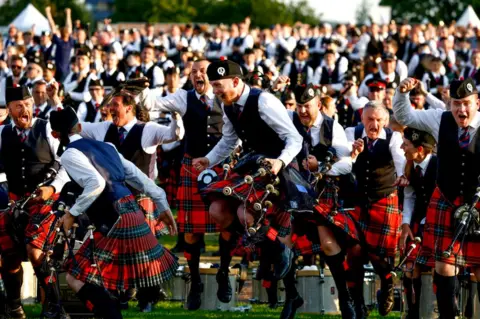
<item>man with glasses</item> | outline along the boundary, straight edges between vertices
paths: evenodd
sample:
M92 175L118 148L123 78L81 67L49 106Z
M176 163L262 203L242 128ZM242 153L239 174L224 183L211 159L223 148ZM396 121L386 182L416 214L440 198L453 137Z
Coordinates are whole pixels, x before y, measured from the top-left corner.
M36 57L32 57L27 66L25 77L26 77L25 83L23 85L27 86L30 89L32 89L35 82L39 81L43 79L43 70L41 66L43 63L39 56L34 56Z
M11 57L11 62L10 69L7 74L10 74L6 77L0 78L0 105L6 105L6 100L5 96L6 88L20 85L25 82L25 78L23 76L23 71L24 67L22 57L15 55Z

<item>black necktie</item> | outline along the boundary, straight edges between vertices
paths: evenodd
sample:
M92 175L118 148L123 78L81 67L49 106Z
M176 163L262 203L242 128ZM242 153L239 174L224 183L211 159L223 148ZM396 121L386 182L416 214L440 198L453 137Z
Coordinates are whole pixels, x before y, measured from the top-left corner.
M120 145L123 144L124 140L125 140L127 131L126 130L124 127L120 127L119 130L119 141Z
M418 165L417 165L415 169L415 172L418 178L422 178L423 176L422 168Z
M240 116L241 112L241 106L239 104L235 103L232 106L232 111L234 115L238 118Z

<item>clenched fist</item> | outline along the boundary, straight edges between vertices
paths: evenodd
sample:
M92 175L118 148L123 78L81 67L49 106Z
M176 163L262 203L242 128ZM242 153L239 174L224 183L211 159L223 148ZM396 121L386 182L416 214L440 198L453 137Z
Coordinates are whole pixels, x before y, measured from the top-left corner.
M401 82L399 86L399 90L401 93L405 93L409 92L415 88L418 84L419 81L417 79L411 78L406 78Z

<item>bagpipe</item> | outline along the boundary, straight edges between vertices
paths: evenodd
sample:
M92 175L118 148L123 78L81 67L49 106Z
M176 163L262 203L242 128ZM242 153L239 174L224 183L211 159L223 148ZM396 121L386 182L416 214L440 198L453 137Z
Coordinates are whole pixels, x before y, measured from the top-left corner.
M476 193L475 193L470 204L465 203L465 204L457 208L452 216L454 228L455 230L454 235L450 244L445 251L441 252L444 258L448 258L452 255L455 244L461 239L462 244L464 239L468 238L472 239L476 239L480 238L480 218L479 213L476 208L476 206L480 199L480 186L476 188Z
M20 247L25 248L25 231L29 221L30 215L27 205L30 201L38 196L38 192L40 188L50 184L55 179L57 172L54 168L49 168L45 175L44 180L36 186L35 190L31 193L23 197L16 201L9 203L9 207L7 209L7 230L14 243Z
M403 267L406 262L412 253L416 248L422 241L421 237L415 237L414 239L409 245L408 249L407 249L405 254L398 264L394 267L390 273L391 275L395 277L397 276L397 272L403 271Z

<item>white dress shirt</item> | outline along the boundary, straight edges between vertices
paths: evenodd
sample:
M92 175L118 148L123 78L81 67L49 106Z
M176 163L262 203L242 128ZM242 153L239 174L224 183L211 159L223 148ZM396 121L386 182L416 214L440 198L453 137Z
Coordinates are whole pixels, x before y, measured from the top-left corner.
M404 200L402 218L402 224L410 224L412 217L415 205L416 195L414 189L411 185L404 188ZM425 176L427 168L431 159L432 155L428 154L422 162L418 163L414 162L414 168L420 167L423 175ZM425 217L421 222L421 224L425 224Z
M392 156L394 163L396 173L398 177L404 175L405 159L404 152L402 151L401 146L403 143L403 139L401 133L397 132L393 132L389 145L390 152ZM350 127L345 129L346 136L350 144L350 150L352 145L355 140L355 127ZM382 129L377 140L373 142L374 146L379 139L386 140L386 133L385 129ZM365 129L364 129L361 137L363 138L367 136Z
M45 111L45 110L48 105L48 103L46 102L39 106L38 107L40 110L39 114L40 114ZM48 120L50 114L53 110L53 107L51 107L49 111L45 114L45 116ZM34 115L37 108L37 107L38 106L34 105L33 108L33 113Z
M158 145L165 143L169 143L183 138L184 130L180 130L177 125L177 120L173 119L171 125L167 127L154 122L147 122L142 133L141 142L142 147L147 154L154 154ZM107 132L112 122L107 120L106 122L94 123L82 123L82 132L80 133L82 137L93 139L99 141L104 141ZM139 121L135 118L123 127L127 132L127 136L133 126Z
M106 181L99 173L87 157L79 150L72 148L68 148L63 154L61 158L61 164L76 183L83 188L83 192L77 199L75 204L71 207L70 212L73 216L78 216L87 210L102 193L106 185ZM120 154L119 154L125 173L125 180L127 184L152 198L160 212L170 209L169 207L164 190L159 187L132 163L128 161ZM70 141L73 142L83 138L78 134L70 136Z
M424 85L426 90L427 90L431 93L434 94L438 93L438 88L436 87L432 88L432 83L430 83L430 78L429 73L425 72L422 78L422 81ZM443 82L437 85L447 88L449 84L448 78L440 73L432 73L435 78L441 78L442 81Z
M289 77L291 70L292 67L298 68L297 67L300 63L302 71L304 69L302 68L306 65L306 61L299 61L295 60L294 62L285 64L284 68L282 70L281 74ZM314 81L314 73L313 69L309 66L307 66L307 84L313 83Z
M331 69L332 71L337 73L337 77L338 81L339 82L330 84L333 90L338 91L340 91L343 87L343 81L345 74L346 73L342 73L337 69L335 69L335 65L330 67L326 66L326 67ZM318 66L315 71L313 83L316 85L321 85L320 83L322 76L323 70L323 66Z
M147 88L142 92L142 96L138 98L144 101L144 106L151 112L177 112L183 117L187 111L187 97L188 91L181 89L177 90L174 94L171 94L166 96L162 96L161 92L153 90ZM213 89L209 88L205 94L207 103L212 109L213 105L214 99ZM195 91L195 94L198 99L202 96Z
M350 147L344 130L342 126L336 121L333 122L332 142L332 146L335 150L338 160L333 164L331 168L326 175L333 176L345 175L351 172L352 168L352 160L350 154ZM319 112L317 117L313 125L310 129L312 142L313 147L319 144L320 140L320 132L323 121L323 115Z
M258 104L258 109L261 119L277 133L280 139L285 142L285 146L278 158L286 165L289 165L290 163L300 151L302 147L302 138L293 124L284 106L276 97L271 94L266 92L262 92L259 97ZM205 156L209 159L210 166L216 165L229 156L236 146L239 139L232 124L224 112L223 119L224 123L222 131L222 138L212 150ZM246 84L239 100L235 103L239 105L242 112L250 92L250 87ZM222 109L225 107L222 102ZM269 144L269 141L264 142Z
M91 96L89 92L89 84L91 80L96 80L97 78L96 74L90 73L90 68L88 68L80 72L86 76L85 86L82 92L73 92L78 86L77 80L72 80L73 72L70 72L64 82L64 86L65 92L69 94L74 101L82 102L87 102L91 100Z
M431 108L427 110L414 110L411 106L409 99L409 93L400 93L397 88L393 101L393 108L395 117L400 124L415 128L429 133L438 141L441 118L444 110L440 108L436 109ZM468 128L469 135L473 137L477 131L480 125L480 114L477 110L473 119ZM459 127L458 136L462 135L462 131ZM469 141L472 142L473 138Z
M58 148L60 144L59 140L52 136L52 130L49 122L47 122L46 127L46 133L47 141L49 145L51 152L56 161L60 162L60 158L57 155ZM50 185L55 188L55 192L59 193L63 187L65 183L66 183L70 180L64 168L60 167L54 180ZM6 125L0 125L0 136L1 136L3 129ZM32 126L36 122L37 118L32 118ZM15 130L15 124L12 119L12 125ZM25 132L27 134L29 133L30 129L26 129ZM0 149L2 145L1 142L2 142L0 137Z
M87 116L88 110L88 108L87 103L92 103L94 104L99 103L97 104L101 105L102 101L97 102L95 101L92 100L88 102L85 102L80 103L80 104L77 111L77 116L80 122L85 122ZM100 113L97 109L95 119L94 118L94 123L100 122L101 118L101 111ZM96 108L95 104L94 107Z
M367 85L366 84L368 80L372 79L374 75L372 74L368 74L364 79L359 88L358 93L359 96L363 96L367 97L368 95L369 89ZM394 81L395 79L395 72L390 74L384 74L380 67L379 69L379 73L381 78L386 81L387 77L388 78L390 82L389 83ZM400 74L399 77L401 82L405 78L400 77Z
M159 88L163 86L165 84L165 80L163 72L160 67L157 66L152 62L149 63L145 65L142 62L141 67L145 77L146 76L146 72L153 66L154 67L153 72L153 85L155 88Z

